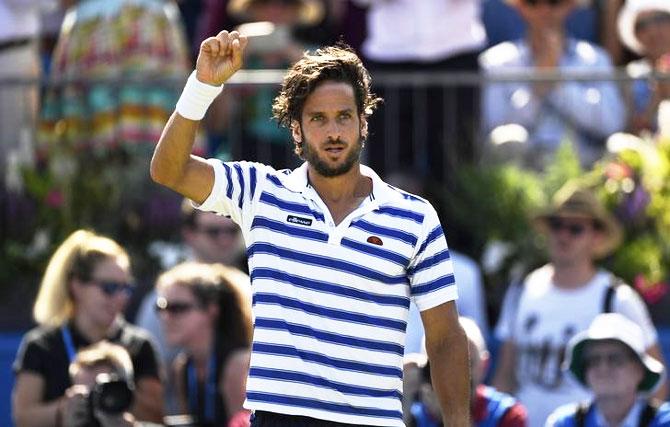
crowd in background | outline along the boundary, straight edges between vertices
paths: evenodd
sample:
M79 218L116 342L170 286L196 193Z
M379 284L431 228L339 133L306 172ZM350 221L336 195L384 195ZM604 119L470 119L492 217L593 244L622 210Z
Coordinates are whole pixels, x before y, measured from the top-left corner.
M96 191L103 206L110 198L139 209L124 224L147 221L145 203L157 190L148 178L148 164L154 147L180 93L172 82L187 78L201 41L223 29L238 29L251 37L244 69L284 69L307 49L343 40L362 55L387 106L371 118L367 160L373 165L383 165L390 152L423 167L408 174L379 167L393 185L427 197L426 184L450 185L458 168L489 158L517 162L525 168L543 171L563 142L570 141L583 167L591 166L607 153L607 139L618 132L656 136L668 123L670 84L657 76L670 70L670 2L664 0L125 0L0 0L0 202L26 187L21 170L28 165L47 171L74 193L92 188L72 181L77 169L64 152L86 153L90 179L110 182ZM241 232L231 220L194 209L189 201L169 199L169 208L179 215L160 219L162 205L151 211L170 233L141 253L129 252L119 242L133 241L114 225L95 231L73 230L96 223L95 218L73 221L46 264L32 314L38 326L25 336L14 363L13 417L17 426L77 425L94 416L104 425L133 425L141 422L169 422L162 416L188 414L196 425L248 425L249 414L242 408L252 326L250 285ZM500 302L488 298L478 261L451 248L459 291L459 309L471 346L473 421L479 425L554 426L670 425L670 409L657 403L668 398L661 341L643 298L603 267L627 232L588 190L567 185L541 211L532 213L531 229L546 240L546 264L517 277ZM196 141L195 153L231 159L230 130L243 142L239 157L250 160L285 159L291 136L269 120L276 87L258 84L218 98L208 113ZM438 426L440 418L430 384L430 363L426 360L418 311L413 307L408 320L404 404L407 425ZM91 409L88 398L100 375L112 373L131 385L133 402L114 415ZM444 72L482 75L483 83L444 86ZM154 270L133 271L146 256L159 260ZM419 73L429 84L413 85L411 73ZM625 71L633 80L617 80L617 71ZM104 175L107 165L116 165L115 173ZM79 200L66 192L65 200ZM541 78L523 78L534 72Z

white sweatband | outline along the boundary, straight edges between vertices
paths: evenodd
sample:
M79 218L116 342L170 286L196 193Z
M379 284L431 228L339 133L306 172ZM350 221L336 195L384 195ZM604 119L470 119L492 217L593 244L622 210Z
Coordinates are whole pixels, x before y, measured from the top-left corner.
M182 117L196 121L202 120L208 108L215 98L221 93L224 85L216 86L210 85L199 81L196 76L196 71L194 70L189 77L178 101L176 105L176 110Z

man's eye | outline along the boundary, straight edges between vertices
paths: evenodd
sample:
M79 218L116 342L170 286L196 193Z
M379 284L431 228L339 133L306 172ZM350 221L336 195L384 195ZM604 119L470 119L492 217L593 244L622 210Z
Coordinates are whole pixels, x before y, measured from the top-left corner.
M322 120L322 116L313 116L311 119L311 121L318 121Z

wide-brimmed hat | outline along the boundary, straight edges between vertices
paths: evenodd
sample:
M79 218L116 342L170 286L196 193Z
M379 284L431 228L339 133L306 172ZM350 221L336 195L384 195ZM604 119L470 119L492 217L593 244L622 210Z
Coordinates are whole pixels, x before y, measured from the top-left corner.
M638 39L635 33L635 24L639 13L645 11L660 11L670 13L670 1L666 0L627 0L624 6L620 11L618 17L618 29L619 35L623 43L631 50L640 55L644 54L644 48Z
M642 330L638 325L619 313L606 313L597 315L587 330L580 333L573 337L568 344L566 351L566 358L563 368L572 374L577 381L588 387L585 379L584 350L589 343L604 341L617 341L631 349L644 369L644 376L638 387L638 391L652 393L661 383L665 377L665 370L661 362L646 353L644 338Z
M301 25L308 26L318 24L324 16L325 10L322 2L318 0L231 0L228 4L228 13L237 19L243 21L248 21L251 19L250 10L253 6L264 3L275 1L280 1L286 4L298 7L298 12L297 23Z
M593 219L604 237L600 243L594 250L594 255L599 258L606 256L620 245L622 238L622 229L615 217L611 214L607 210L590 190L568 184L555 194L550 205L535 215L532 219L533 224L538 231L544 234L549 234L549 219L553 217L568 217Z

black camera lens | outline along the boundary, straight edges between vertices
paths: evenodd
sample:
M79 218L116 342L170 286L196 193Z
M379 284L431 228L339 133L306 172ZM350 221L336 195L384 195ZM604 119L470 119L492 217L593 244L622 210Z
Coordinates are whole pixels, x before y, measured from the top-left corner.
M112 415L122 413L128 410L133 403L134 395L132 387L123 379L114 374L99 374L96 378L96 384L90 395L91 403L92 408L99 410L104 413Z

